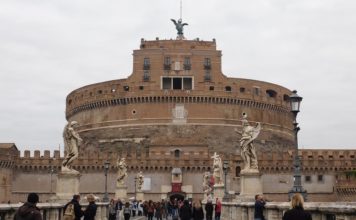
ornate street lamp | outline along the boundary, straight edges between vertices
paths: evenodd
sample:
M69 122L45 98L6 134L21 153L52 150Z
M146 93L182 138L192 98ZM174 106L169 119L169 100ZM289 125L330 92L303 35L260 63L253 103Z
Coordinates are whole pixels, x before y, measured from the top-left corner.
M228 161L225 160L223 163L224 179L224 198L222 199L226 200L228 199L227 184L227 174L229 166Z
M137 187L137 182L138 178L136 175L134 178L134 185L135 183L134 192L134 200L136 201Z
M290 190L288 194L289 196L289 200L291 200L292 196L296 193L300 193L303 197L306 202L307 198L307 191L302 187L301 178L301 162L300 158L298 154L298 140L297 136L300 129L296 120L300 108L300 104L302 100L302 97L298 96L296 90L292 91L292 95L289 97L290 101L291 112L292 112L294 117L293 120L294 131L295 145L295 154L293 163L294 167L294 180L292 189Z
M103 198L103 202L107 202L109 201L107 189L107 175L110 164L110 162L109 161L105 161L104 165L105 173L105 193Z

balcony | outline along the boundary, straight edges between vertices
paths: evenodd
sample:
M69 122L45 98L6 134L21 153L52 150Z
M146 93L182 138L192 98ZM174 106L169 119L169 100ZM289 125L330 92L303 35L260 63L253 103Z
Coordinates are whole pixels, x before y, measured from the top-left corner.
M171 70L171 64L164 64L163 68L165 69L163 70Z
M191 64L184 64L184 70L191 70Z
M204 69L207 70L211 70L211 64L204 64Z

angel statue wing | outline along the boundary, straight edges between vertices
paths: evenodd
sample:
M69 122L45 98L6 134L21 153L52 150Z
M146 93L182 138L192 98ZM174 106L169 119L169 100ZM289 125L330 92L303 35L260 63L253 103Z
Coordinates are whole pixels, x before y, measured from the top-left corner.
M177 23L175 19L171 19L172 22L176 25L177 25Z
M188 25L188 23L183 23L182 26Z
M252 134L252 136L251 141L255 139L256 139L259 134L261 130L261 124L259 121L256 126L257 127L254 127Z

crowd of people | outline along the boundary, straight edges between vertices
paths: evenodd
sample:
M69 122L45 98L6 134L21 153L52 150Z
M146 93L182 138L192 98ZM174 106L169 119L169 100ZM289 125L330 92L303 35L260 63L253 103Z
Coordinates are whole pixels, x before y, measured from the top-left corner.
M221 212L221 201L217 198L214 206L211 199L208 200L204 207L203 206L200 200L198 200L193 202L189 200L180 200L176 199L172 200L163 200L155 202L151 200L147 201L135 200L131 202L123 202L119 199L116 201L112 199L109 206L109 220L124 220L128 220L136 215L141 216L145 216L147 220L153 220L154 217L157 220L169 219L176 220L180 219L181 220L202 220L206 219L208 220L212 220L214 211L215 211L215 220L220 220Z
M190 200L180 200L176 199L172 200L163 200L158 202L148 201L139 201L123 202L119 199L115 201L114 199L111 200L109 206L109 220L128 220L132 217L139 216L145 216L145 219L152 220L154 216L156 220L170 219L175 220L212 220L214 215L214 220L220 220L222 205L220 200L217 197L214 205L211 199L208 199L204 207L203 206L200 200L198 200L192 203ZM63 209L63 220L81 220L84 216L84 220L94 220L96 215L97 206L95 203L95 197L91 194L86 197L88 204L84 210L80 203L81 195L74 195L71 201L66 204ZM30 193L27 198L27 202L22 205L15 213L14 220L42 220L42 215L40 209L36 206L39 201L39 196L35 193ZM312 220L311 214L304 210L304 201L302 195L296 192L291 199L291 209L285 212L284 212L282 220ZM264 214L263 214L266 202L262 195L255 195L255 205L254 220L265 220Z

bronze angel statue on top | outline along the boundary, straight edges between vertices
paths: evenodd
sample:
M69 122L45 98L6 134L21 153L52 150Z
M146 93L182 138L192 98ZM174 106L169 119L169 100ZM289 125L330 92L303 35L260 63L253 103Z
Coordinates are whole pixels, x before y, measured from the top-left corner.
M189 25L186 23L182 23L182 19L179 19L178 22L174 19L171 19L171 21L175 24L178 36L179 37L183 37L183 28L185 25Z

